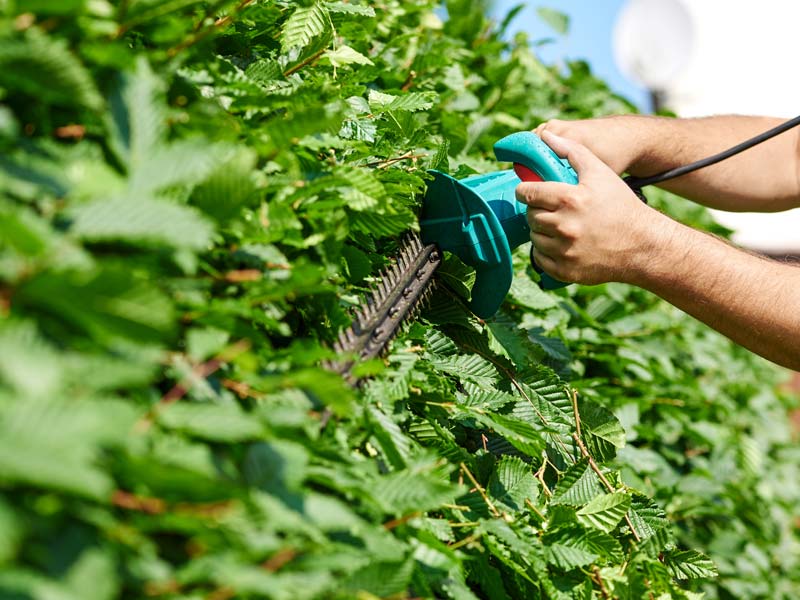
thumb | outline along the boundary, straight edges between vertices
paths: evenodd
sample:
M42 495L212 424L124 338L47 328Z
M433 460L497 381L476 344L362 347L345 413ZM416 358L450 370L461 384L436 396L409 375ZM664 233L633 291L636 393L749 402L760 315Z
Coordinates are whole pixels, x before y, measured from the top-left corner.
M544 130L541 135L542 140L559 156L568 160L580 179L582 175L588 174L599 169L608 167L584 145L576 141L565 138Z

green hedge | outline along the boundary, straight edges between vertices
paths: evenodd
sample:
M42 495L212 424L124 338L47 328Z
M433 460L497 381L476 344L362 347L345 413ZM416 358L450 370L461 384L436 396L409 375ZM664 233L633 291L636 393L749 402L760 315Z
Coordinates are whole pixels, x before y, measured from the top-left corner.
M497 169L490 150L495 139L554 117L577 118L634 110L578 61L559 68L542 64L523 35L507 42L505 26L487 21L482 3L452 0L443 11L433 0L338 1L252 0L5 0L0 9L0 596L13 599L228 598L679 599L800 597L795 511L800 501L800 456L785 414L794 401L776 390L783 374L648 294L621 284L540 292L520 250L514 286L500 314L484 323L464 309L472 273L450 256L429 304L394 342L386 358L359 367L372 377L355 390L318 365L334 357L330 345L415 220L429 167L463 175ZM675 198L653 192L653 200L685 221L718 231L704 212Z

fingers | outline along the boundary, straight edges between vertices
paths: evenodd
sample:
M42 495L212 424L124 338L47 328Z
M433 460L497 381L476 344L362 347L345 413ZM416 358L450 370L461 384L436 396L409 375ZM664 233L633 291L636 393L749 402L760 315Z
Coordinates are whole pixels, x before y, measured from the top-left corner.
M544 253L535 244L532 253L536 265L553 277L557 267L555 262L551 257Z
M552 237L558 235L558 216L552 211L529 208L527 212L527 219L529 227L532 233L540 234Z
M587 174L601 167L605 167L605 164L598 158L585 146L575 141L557 135L544 129L541 136L543 141L559 156L568 160L580 179L582 174Z
M559 182L523 182L516 187L515 194L518 201L526 204L531 208L550 210L556 210L562 206L565 197L569 196L573 185Z
M564 129L568 124L569 122L557 119L553 119L548 121L544 122L537 126L534 132L541 137L544 131L549 131L557 134L558 135L562 133Z

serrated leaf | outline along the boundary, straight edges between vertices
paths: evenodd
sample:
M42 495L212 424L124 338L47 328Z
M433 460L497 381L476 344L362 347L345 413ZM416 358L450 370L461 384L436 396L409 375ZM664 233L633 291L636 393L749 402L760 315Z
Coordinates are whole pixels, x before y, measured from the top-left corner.
M65 105L82 104L91 110L98 110L102 105L102 99L89 72L74 55L64 40L46 34L36 27L31 27L20 37L0 36L0 85L7 89L17 89L35 98L37 102Z
M372 211L365 210L361 211L353 211L348 214L348 219L352 228L357 231L374 235L380 237L385 237L398 235L407 231L416 223L416 219L413 213L404 211L392 214L380 214Z
M547 554L547 560L558 567L567 570L588 565L597 562L605 562L616 563L622 561L622 549L620 543L614 538L608 534L594 529L585 529L575 526L566 526L546 533L543 539Z
M282 70L279 63L275 60L271 59L259 59L247 66L245 73L251 80L261 83L269 83L283 78Z
M20 399L16 402L4 397L0 402L0 479L5 486L30 485L107 502L114 487L114 480L99 460L103 449L120 444L138 416L132 407L120 401L111 399L97 400L67 401L57 397Z
M331 12L349 14L356 14L361 16L374 17L376 13L372 7L355 4L348 2L337 1L333 2L326 2L325 7Z
M445 358L432 357L431 362L436 368L459 378L467 379L487 388L492 386L500 377L495 366L484 358L478 355L460 355L453 357L443 357Z
M599 479L596 474L589 466L588 459L584 458L573 465L562 475L553 491L551 502L555 504L568 504L574 506L582 506L604 492Z
M476 273L474 269L464 263L456 256L450 253L446 253L443 259L442 263L437 271L437 278L440 280L460 297L467 301L471 300L472 289L476 279Z
M450 146L450 142L449 139L444 139L430 159L428 168L432 170L437 170L445 173L449 173L449 158L448 154Z
M203 182L193 190L190 201L195 206L218 221L225 221L235 216L255 193L257 188L252 173L257 158L254 152L242 150L218 166L212 172L203 174Z
M383 93L371 90L368 98L370 106L375 112L392 111L405 111L414 112L431 108L438 95L433 92L413 92L397 96Z
M289 17L284 24L281 39L281 45L284 52L288 52L291 48L305 48L316 37L322 34L326 29L328 25L327 9L319 3L315 3L311 6L297 8Z
M367 592L377 597L386 597L404 591L409 584L415 563L414 558L410 557L401 563L373 563L354 573L344 584L345 588L354 592Z
M106 117L110 134L109 143L121 162L129 169L144 163L151 157L151 153L161 144L165 136L166 109L158 100L164 84L154 75L145 57L139 57L134 71L120 74L111 94L110 101L110 112Z
M532 473L530 466L517 457L506 456L501 458L497 465L494 473L488 484L488 490L492 497L515 510L524 510L526 500L535 501L539 491L539 485Z
M214 229L210 222L195 209L169 201L142 198L137 201L121 198L116 199L98 200L79 205L69 213L73 220L71 230L73 234L89 241L121 241L134 244L155 245L200 250L208 246Z
M527 422L515 418L511 418L498 414L474 415L474 418L503 437L513 446L530 457L539 458L545 447L546 443L543 433Z
M375 64L370 59L351 47L346 45L342 45L333 50L326 51L325 55L334 67L339 67L352 64L369 65Z
M575 513L579 522L589 527L593 527L602 531L609 532L613 530L625 515L630 507L631 501L631 497L627 494L623 492L605 494L595 498Z
M178 402L157 411L157 422L165 428L181 431L195 437L212 441L233 442L260 439L264 433L264 428L258 419L242 410L237 404L232 402L223 404Z
M629 517L641 540L644 541L654 536L660 531L670 528L670 523L664 510L651 500L639 497L634 497L632 501Z
M374 433L390 464L396 469L402 469L406 467L410 452L412 441L403 433L398 425L393 421L391 417L376 407L370 407L369 411L370 419L374 423L375 427Z
M675 551L664 554L664 562L674 578L683 580L688 579L693 579L712 578L717 577L718 573L717 569L712 560L703 554L693 550Z
M406 469L380 477L372 485L373 494L385 511L391 513L404 514L408 512L432 510L451 500L457 495L458 489L447 481L438 477L433 473L412 469Z
M592 402L580 401L579 410L581 418L583 439L590 453L596 460L603 462L613 459L616 453L616 449L624 447L626 442L626 435L624 429L615 415L606 409Z

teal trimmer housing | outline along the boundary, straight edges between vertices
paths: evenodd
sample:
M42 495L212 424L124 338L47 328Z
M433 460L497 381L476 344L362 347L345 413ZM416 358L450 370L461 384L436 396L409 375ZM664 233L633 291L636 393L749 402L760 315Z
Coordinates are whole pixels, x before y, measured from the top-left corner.
M498 161L513 163L514 169L473 176L458 180L439 171L430 171L434 178L429 184L423 204L420 222L422 239L425 244L436 244L440 250L451 252L476 270L476 280L473 288L470 309L480 318L488 318L496 313L510 289L513 276L511 251L530 240L530 231L526 217L527 206L515 199L515 189L521 181L553 181L578 184L578 176L567 161L559 157L533 132L518 132L499 140L493 147ZM545 289L553 289L567 285L538 270L541 276L540 286Z

